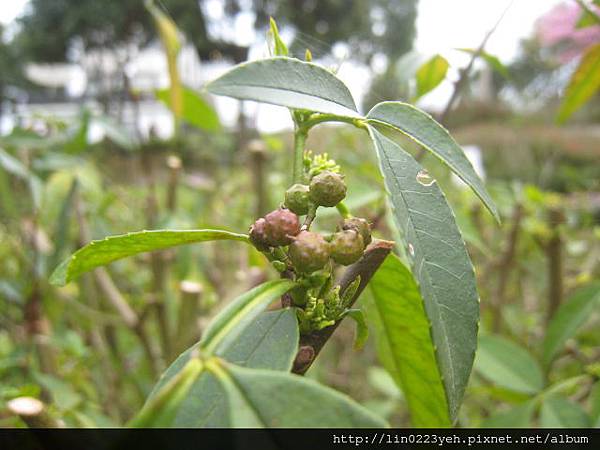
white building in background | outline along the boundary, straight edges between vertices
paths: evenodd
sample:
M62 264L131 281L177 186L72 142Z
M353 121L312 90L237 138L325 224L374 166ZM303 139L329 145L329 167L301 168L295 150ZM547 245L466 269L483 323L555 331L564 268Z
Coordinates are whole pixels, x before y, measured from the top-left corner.
M162 49L158 44L141 50L134 49L128 59L118 52L100 51L90 52L82 57L80 64L27 64L25 72L26 77L35 84L48 88L51 94L54 89L60 101L37 101L26 94L17 99L15 110L10 112L5 110L0 123L0 134L8 133L18 121L24 126L34 126L39 117L51 116L67 120L77 115L83 106L97 112L101 112L101 106L93 99L99 92L121 86L123 71L127 76L132 90L143 94L139 106L139 114L136 118L133 105L129 102L124 102L122 111L116 111L124 125L145 135L152 126L162 138L170 136L173 131L173 120L169 111L162 103L152 99L152 91L169 86L167 63ZM211 78L214 68L225 68L226 64L201 64L193 46L187 45L179 53L178 64L181 79L186 86L200 90L205 81ZM90 139L102 139L100 131L92 126ZM229 116L230 107L225 111L219 111L221 116ZM236 101L233 108L237 109Z

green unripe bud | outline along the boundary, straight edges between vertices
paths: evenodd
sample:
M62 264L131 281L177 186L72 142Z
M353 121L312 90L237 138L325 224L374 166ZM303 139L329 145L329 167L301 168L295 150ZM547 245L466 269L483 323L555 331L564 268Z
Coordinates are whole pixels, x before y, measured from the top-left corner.
M259 218L251 227L249 231L249 238L251 243L259 250L263 251L268 249L269 245L267 240L266 231L266 220L263 218Z
M272 246L280 246L289 245L292 241L294 236L298 234L300 230L300 225L298 216L289 210L285 209L278 209L271 212L265 216L265 234L267 243Z
M345 198L347 189L342 176L336 173L328 171L324 171L313 177L310 183L310 196L314 203L320 206L332 207L336 205Z
M283 273L287 268L286 264L282 261L277 261L277 260L272 262L272 265L278 272Z
M289 249L289 255L294 266L299 272L310 273L323 268L329 260L330 252L330 245L320 234L307 231L301 231L295 238Z
M353 217L351 218L345 219L342 225L342 230L353 230L362 236L365 247L370 244L372 239L371 236L371 229L370 225L366 219L363 218Z
M309 192L309 187L305 185L299 184L294 184L286 191L285 196L285 206L290 210L298 215L304 215L308 213L310 203Z
M345 230L339 232L334 235L331 241L331 257L336 263L344 265L349 265L354 263L359 260L363 253L365 246L362 236L353 230Z

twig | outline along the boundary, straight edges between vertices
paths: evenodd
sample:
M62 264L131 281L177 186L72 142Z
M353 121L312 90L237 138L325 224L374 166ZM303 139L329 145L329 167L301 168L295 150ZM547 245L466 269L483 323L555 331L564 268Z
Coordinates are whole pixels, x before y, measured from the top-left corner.
M167 273L167 265L164 260L164 252L158 251L150 253L150 263L153 276L153 296L155 312L158 325L162 354L166 356L170 354L171 350L170 329L164 300L165 292L165 281ZM156 175L151 155L147 152L142 152L141 159L142 167L146 175L147 191L147 203L146 216L147 226L150 230L156 227L158 220L158 214L159 204L156 192Z
M200 304L202 300L203 292L203 287L201 283L188 280L184 280L179 284L180 296L180 300L177 327L175 339L174 352L176 353L186 349L193 339L198 337L199 333L197 323L200 312Z
M477 49L473 52L470 60L466 67L459 70L460 74L459 79L455 82L453 91L443 111L439 117L439 122L443 124L446 122L448 114L450 113L453 108L455 103L459 97L467 82L472 69L476 60L480 57L484 50L486 45L490 38L496 30L515 0L511 0L503 11L499 18L491 29L486 34ZM421 161L427 151L422 148L416 156L417 161Z
M508 284L508 279L512 269L524 210L522 204L517 204L513 210L512 225L505 248L497 265L499 272L499 277L496 294L494 300L494 312L493 317L492 330L497 334L500 330L502 319L502 308L505 302L506 289Z
M252 171L252 175L256 197L255 217L261 217L267 212L268 204L268 195L266 189L265 181L267 177L265 175L265 166L268 158L267 149L264 143L258 139L253 139L248 144L247 149L249 154Z
M360 260L347 268L339 283L341 295L345 291L352 282L359 276L361 277L359 286L355 294L349 303L348 307L351 307L356 301L382 263L394 247L394 241L374 240L367 248L364 254ZM304 374L310 367L325 344L335 331L341 322L341 319L333 325L324 329L307 334L301 336L299 350L294 363L293 372L297 374Z
M467 81L476 59L480 57L484 50L487 43L502 21L515 0L511 0L506 7L492 28L487 32L479 46L473 53L468 65L463 69L461 71L459 79L455 84L454 90L440 117L440 122L445 122L449 113L452 109L462 90Z
M150 340L144 327L138 316L121 293L105 268L98 268L93 271L94 278L100 290L119 315L128 328L132 330L139 338L146 352L152 370L154 375L158 375L162 369L159 356L155 352ZM91 241L91 234L84 214L79 195L76 194L74 200L74 206L79 226L79 232L80 242L85 243Z
M564 288L563 285L563 263L562 248L563 244L560 230L560 226L564 219L564 214L560 209L556 208L549 209L549 225L552 232L552 236L545 247L548 264L548 307L546 319L548 323L562 302Z
M179 183L179 179L182 167L182 163L181 158L175 155L170 155L167 159L166 163L169 170L169 177L167 189L167 193L166 206L169 212L173 213L176 209L177 205L177 191Z

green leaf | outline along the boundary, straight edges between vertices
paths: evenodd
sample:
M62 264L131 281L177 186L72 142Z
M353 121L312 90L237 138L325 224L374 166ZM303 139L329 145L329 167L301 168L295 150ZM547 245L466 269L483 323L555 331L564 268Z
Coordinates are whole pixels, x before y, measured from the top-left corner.
M278 28L274 19L271 16L270 21L270 29L269 34L273 41L273 47L274 47L273 51L274 55L279 56L288 56L288 49L286 45L281 38L279 34Z
M581 15L576 24L576 29L580 29L585 28L591 26L598 25L598 23L597 19L594 15L594 14L587 11L583 11Z
M565 92L558 114L557 119L559 123L563 123L577 110L593 97L600 87L600 43L591 46L586 49L574 74L572 75Z
M579 405L570 401L564 397L557 395L546 397L542 404L540 414L540 425L544 428L585 428L591 426L591 422L589 417Z
M358 350L363 348L368 338L369 334L369 330L363 312L359 309L349 309L344 312L344 316L348 317L355 321L356 325L356 331L354 343L354 349Z
M343 82L330 72L318 65L286 57L276 57L244 63L238 65L207 85L208 91L214 94L232 97L242 100L251 100L283 106L294 109L302 109L319 112L355 117L359 117L356 106L350 92Z
M220 356L230 363L246 367L287 371L291 369L297 350L299 338L299 330L295 311L292 307L280 310L263 312L228 346L220 351Z
M435 55L422 65L419 68L416 73L417 91L415 100L421 97L436 88L445 78L449 67L449 62L439 54Z
M221 230L154 230L150 231L143 231L107 237L101 240L93 241L80 249L57 267L50 278L52 284L62 286L76 278L83 273L116 260L141 253L163 249L184 244L217 240L232 240L248 242L247 235L234 233Z
M451 425L445 391L437 364L429 328L429 323L423 305L423 301L411 273L395 255L391 254L386 259L369 283L373 299L373 307L368 310L370 320L374 322L375 326L379 359L406 396L413 427L446 427Z
M189 124L206 131L217 131L221 128L219 118L216 112L209 103L193 90L184 86L182 88L182 104L181 118ZM171 103L170 89L160 89L155 91L156 97L166 105L173 110Z
M184 106L184 94L177 66L177 57L181 48L181 44L177 27L171 18L164 14L162 10L155 6L152 0L146 0L145 5L153 17L158 32L165 51L170 81L169 94L170 98L169 105L175 117L176 121L183 117Z
M455 419L469 378L476 348L479 313L478 295L473 268L453 215L442 192L435 182L423 184L417 180L417 175L422 173L422 168L413 158L395 143L370 126L370 133L375 145L380 163L380 168L393 206L395 219L403 234L414 267L413 272L419 284L427 316L431 325L431 331L437 362L444 384L451 420Z
M178 410L182 402L186 399L189 392L205 367L198 357L191 357L185 364L183 368L160 389L144 406L141 410L128 424L129 427L167 427L171 425L175 418Z
M217 374L227 393L230 403L231 427L240 427L325 428L337 428L384 427L388 425L384 421L348 397L332 389L304 377L287 373L257 369L250 369L232 365L227 365Z
M531 427L531 422L536 406L536 401L527 401L508 410L496 413L486 419L481 423L481 427L488 428L527 428Z
M440 125L428 114L409 104L398 102L382 102L371 109L367 116L369 123L376 125L384 125L400 131L421 145L440 159L468 185L469 185L497 220L499 220L497 208L486 190L482 181L478 176L461 148L450 135L447 130Z
M63 257L66 252L69 236L70 222L73 212L73 204L78 187L78 181L76 177L74 177L71 183L71 185L64 199L53 235L54 251L50 260L50 267L54 267Z
M279 279L264 283L241 295L230 303L214 318L206 329L200 342L200 347L204 355L214 355L221 356L242 331L271 303L288 291L294 286L295 282L285 279Z
M596 25L600 25L600 11L588 5L583 2L579 2L579 6L583 8L583 10L576 24L576 29L586 28L587 27ZM600 1L594 0L593 4L600 7Z
M491 69L495 71L503 77L509 80L510 74L506 66L502 63L498 57L489 53L484 51L479 51L479 57L481 58L489 65ZM473 55L478 50L467 48L458 48L457 50Z
M518 392L533 394L538 393L544 386L543 374L536 360L523 348L503 338L495 336L481 336L479 342L475 365L478 372L487 379L499 386Z
M560 307L556 312L549 324L543 344L543 362L545 366L549 366L553 359L563 346L565 342L577 332L578 328L584 324L591 315L594 310L600 306L600 283L594 283L579 290L574 294L564 303Z
M296 314L292 308L282 310L264 312L246 328L226 348L222 349L221 357L228 362L247 367L286 371L290 370L297 351L299 336ZM177 427L228 427L228 408L224 390L210 372L203 372L190 390L187 397L181 404L173 423ZM194 349L199 348L197 343L180 355L162 375L149 396L148 401L153 398L160 389L182 369L189 360Z

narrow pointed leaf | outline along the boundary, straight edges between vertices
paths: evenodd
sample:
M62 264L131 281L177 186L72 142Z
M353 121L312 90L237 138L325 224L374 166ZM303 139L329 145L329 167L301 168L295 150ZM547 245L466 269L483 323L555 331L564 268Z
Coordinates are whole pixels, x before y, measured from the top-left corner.
M159 250L185 244L218 240L232 240L248 242L247 235L234 233L221 230L153 230L151 231L143 231L107 237L101 240L93 241L80 249L57 267L50 279L50 283L61 286L73 280L83 273L93 269L123 258L145 252Z
M246 328L242 331L240 335L227 346L220 351L221 357L231 363L245 367L287 371L291 369L297 350L299 334L296 312L292 307L280 310L263 312Z
M165 51L170 81L169 96L170 98L169 105L176 119L181 119L184 109L184 95L177 65L177 57L181 48L181 44L177 27L171 18L166 15L162 10L155 6L152 0L146 0L146 7L153 17L158 32Z
M239 395L234 396L234 400L242 399L246 405L241 411L245 413L240 417L238 409L230 408L233 426L254 426L296 428L337 428L386 427L385 421L372 413L345 395L304 377L287 373L257 369L250 369L228 364L225 369ZM243 420L253 416L246 412L252 410L254 420L246 422Z
M527 350L503 338L495 336L480 336L475 366L478 372L484 377L498 386L522 393L533 394L540 392L544 385L543 374L536 360L531 356Z
M395 255L390 254L369 283L373 299L373 307L368 309L370 321L375 323L378 355L382 363L404 394L407 401L413 427L449 427L451 422L444 387L437 364L428 320L420 293L411 273Z
M498 57L494 55L484 51L479 51L479 57L483 59L490 68L495 71L503 77L507 79L510 79L510 74L506 66L502 63ZM458 48L457 50L473 55L478 51L470 48Z
M417 176L423 173L420 165L407 153L395 143L370 126L370 133L376 148L380 163L380 167L393 208L396 221L402 232L412 260L413 273L418 281L427 316L431 325L431 332L438 365L443 379L451 420L455 420L470 374L476 349L479 314L479 302L473 267L451 210L442 192L434 180L430 180L425 183L418 181Z
M359 350L363 348L367 341L369 335L369 331L365 316L362 310L358 309L350 309L345 312L344 316L351 318L355 322L356 326L354 345L353 345L355 350Z
M419 68L416 73L417 89L416 97L417 99L428 93L437 87L445 78L449 67L449 63L445 58L438 54L432 57Z
M578 67L572 76L566 89L562 103L558 113L558 121L561 123L565 121L576 111L594 96L594 95L600 88L600 42L587 48L583 55Z
M241 295L225 307L211 322L205 331L200 343L200 347L204 354L215 354L219 356L223 355L231 344L241 333L267 306L292 288L295 283L285 278L264 283Z
M74 177L71 183L71 185L64 199L53 235L53 241L55 245L55 248L50 260L50 267L54 267L66 255L66 249L69 237L70 224L70 220L73 214L73 204L78 187L78 181L76 177Z
M356 106L350 92L343 82L330 72L319 65L287 57L274 57L266 59L248 62L238 65L207 85L207 90L213 94L227 96L243 100L251 100L283 106L294 109L306 109L312 111L355 117L359 117Z
M278 28L275 21L271 16L270 21L270 35L273 40L273 54L277 56L288 56L288 49L286 45L280 37Z
M553 317L547 329L543 344L543 359L544 365L548 366L567 340L575 334L579 327L583 325L591 315L594 310L600 307L600 283L595 283L581 289L571 296L566 302L562 304Z
M438 123L428 114L409 104L398 102L382 102L371 109L367 116L369 123L376 125L384 125L400 131L421 145L441 160L467 184L472 188L475 193L498 221L499 217L497 209L482 181L465 155L462 149L450 135L447 130Z
M171 425L176 415L180 405L200 375L203 369L203 365L201 361L197 359L190 359L181 370L162 387L151 400L146 403L140 412L128 425L131 427L167 427Z
M299 336L296 314L292 308L283 310L263 312L226 347L222 350L221 357L226 361L245 367L286 371L290 370L297 351ZM181 404L172 425L178 427L225 427L229 425L229 410L226 397L222 387L211 373L203 372L189 392L187 397ZM190 358L194 349L199 348L197 343L179 356L164 373L148 397L148 401L183 368Z

